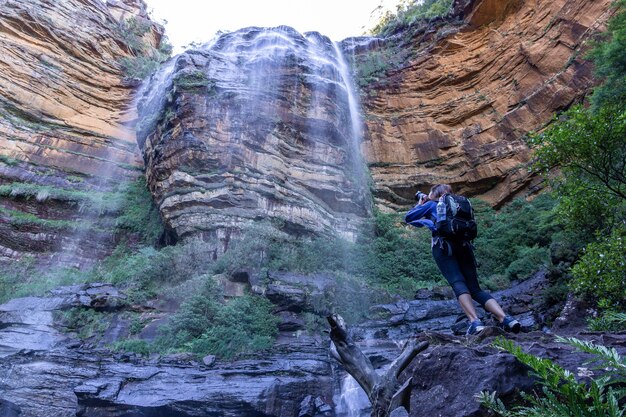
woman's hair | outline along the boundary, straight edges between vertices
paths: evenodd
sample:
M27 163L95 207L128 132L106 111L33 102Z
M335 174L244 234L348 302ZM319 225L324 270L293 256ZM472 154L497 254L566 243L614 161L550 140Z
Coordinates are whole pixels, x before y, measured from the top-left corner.
M450 185L446 184L437 184L432 187L428 196L429 200L435 200L439 199L442 195L452 193L452 189Z

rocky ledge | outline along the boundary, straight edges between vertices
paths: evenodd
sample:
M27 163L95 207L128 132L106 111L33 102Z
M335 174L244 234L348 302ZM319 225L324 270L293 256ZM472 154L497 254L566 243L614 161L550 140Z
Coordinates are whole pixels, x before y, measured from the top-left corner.
M367 401L349 391L358 390L330 355L327 336L307 336L303 328L284 327L275 346L268 351L242 357L230 362L208 357L201 360L184 354L144 357L131 353L119 353L77 339L75 334L65 333L55 317L60 310L77 307L115 312L125 308L124 295L104 283L60 288L48 296L17 299L0 306L0 409L8 416L34 417L43 415L66 416L152 416L157 415L200 416L347 417L349 411L368 415ZM459 311L454 303L431 294L430 298L377 306L372 312L379 318L352 328L353 337L377 368L382 368L398 355L403 341L413 337L429 341L430 347L416 358L400 379L410 378L410 416L428 415L452 417L487 416L473 396L482 390L495 391L508 402L521 391L530 389L534 383L525 370L512 356L491 347L494 333L472 338L453 335ZM529 302L545 281L542 275L496 295L524 320L525 333L507 336L531 353L552 359L578 375L588 375L589 370L581 368L587 357L553 341L550 331L539 331L542 325ZM275 275L270 284L277 311L298 314L311 308L292 294L298 277ZM580 322L563 320L569 327L554 328L559 334L573 335L617 348L622 353L626 348L626 336L584 332ZM566 311L576 311L575 316L583 314L575 302L571 301ZM110 342L120 335L108 331ZM303 280L300 289L309 285Z

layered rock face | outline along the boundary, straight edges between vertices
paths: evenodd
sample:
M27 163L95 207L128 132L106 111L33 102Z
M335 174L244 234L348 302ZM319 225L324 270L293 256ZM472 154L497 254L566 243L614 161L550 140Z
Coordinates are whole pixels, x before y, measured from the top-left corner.
M283 228L295 234L336 233L348 238L353 237L361 219L369 215L364 167L358 149L360 124L347 70L341 54L327 38L315 33L302 35L287 26L273 29L250 28L223 35L211 44L199 49L187 51L156 75L139 106L142 123L138 131L146 163L148 182L165 221L183 239L193 236L220 238L226 247L231 232L254 220L271 219L280 222Z
M137 178L142 166L133 131L123 124L134 117L131 104L133 87L124 82L119 59L131 55L127 40L129 35L122 23L131 18L142 21L149 27L142 40L148 44L159 45L163 29L148 20L144 2L132 0L105 3L99 0L57 0L3 1L0 10L0 151L0 186L4 186L0 203L0 257L16 258L25 253L60 252L73 245L80 246L71 227L65 227L60 221L83 222L87 215L80 212L80 202L70 198L58 199L55 190L74 191L86 193L96 193L109 190L121 180Z
M517 196L524 196L536 191L539 180L526 169L531 154L523 139L527 132L543 128L554 114L580 99L592 87L591 64L582 60L588 42L603 26L610 14L610 1L563 0L534 2L517 0L455 1L455 11L451 20L457 23L432 22L414 33L410 41L405 42L406 32L371 45L360 59L362 66L368 54L382 54L388 51L410 52L410 57L397 69L389 69L386 76L363 87L362 101L367 127L363 148L372 174L377 204L398 209L411 202L416 189L426 190L435 183L450 183L460 192L479 196L497 206ZM361 46L359 42L346 39L345 44Z
M369 415L368 402L364 394L331 357L326 336L307 336L303 323L283 327L277 344L270 350L227 362L213 358L202 360L186 354L140 356L136 354L114 352L102 347L128 335L130 320L127 315L135 306L129 306L121 292L107 284L85 284L56 289L47 296L15 299L0 306L0 409L5 415L27 417L56 416L148 417L158 415L179 416L348 417ZM377 369L382 369L396 358L403 340L414 337L429 341L430 347L416 357L400 378L402 382L412 377L404 406L415 416L477 417L490 415L473 397L481 391L497 391L500 398L510 400L521 390L531 390L534 380L528 376L528 369L490 344L497 331L485 332L478 338L452 335L461 308L454 302L430 292L419 295L421 299L375 306L376 318L351 329L351 336ZM523 321L524 333L506 335L532 354L553 359L578 376L588 375L589 369L580 367L588 357L552 340L551 335L535 330L543 325L537 305L546 280L544 275L539 274L529 280L495 295L509 311L515 312ZM271 283L266 284L277 312L297 315L313 309L306 294L313 295L332 283L325 276L307 277L271 272ZM75 333L68 333L60 317L71 307L108 313L106 328L99 343L93 338L81 341ZM552 329L560 335L573 335L615 348L621 355L626 348L626 335L587 332L583 321L564 316ZM584 317L584 307L573 302L565 311L576 317ZM157 312L146 306L141 309L146 319ZM463 331L468 323L459 323Z

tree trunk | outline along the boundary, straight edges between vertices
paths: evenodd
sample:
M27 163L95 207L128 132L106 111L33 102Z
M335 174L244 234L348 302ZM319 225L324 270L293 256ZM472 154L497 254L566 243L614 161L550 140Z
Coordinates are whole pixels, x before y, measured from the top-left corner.
M372 405L371 417L389 417L392 412L408 404L408 389L410 385L410 380L406 382L400 387L397 379L401 372L407 367L417 354L428 347L428 342L412 340L406 343L402 353L392 363L384 374L380 375L376 372L370 360L365 356L348 335L345 322L341 316L335 314L327 317L331 330L330 335L334 348L333 355L344 367L349 374L353 376L366 393Z

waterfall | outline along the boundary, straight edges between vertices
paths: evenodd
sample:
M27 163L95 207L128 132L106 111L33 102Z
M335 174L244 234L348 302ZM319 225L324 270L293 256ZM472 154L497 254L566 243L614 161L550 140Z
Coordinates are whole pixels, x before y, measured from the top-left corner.
M232 231L261 218L284 222L285 228L300 233L336 234L350 240L355 240L362 220L371 215L371 205L365 165L359 149L363 130L358 101L347 65L339 46L317 32L300 33L289 27L282 26L274 28L247 28L219 35L210 43L183 53L153 76L149 86L142 89L138 103L139 117L138 140L146 161L149 184L157 191L156 200L164 207L168 207L164 220L184 240L199 230L205 240L227 241ZM201 203L187 199L184 189L205 193L206 199ZM216 207L230 207L234 210L220 210ZM175 155L176 160L168 160L169 155Z
M367 190L365 163L362 156L361 147L363 136L363 129L360 108L360 104L355 88L350 70L343 54L337 42L333 42L333 46L340 74L343 81L343 84L347 91L352 133L351 143L352 151L355 155L354 162L354 177L360 189Z
M339 389L336 393L333 400L335 404L335 417L369 417L371 410L371 405L366 394L354 378L351 375L347 374L341 379Z

